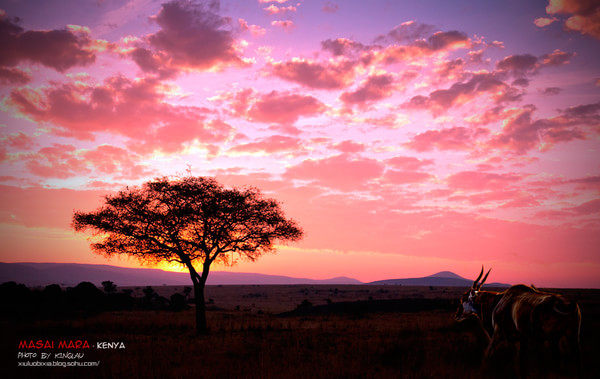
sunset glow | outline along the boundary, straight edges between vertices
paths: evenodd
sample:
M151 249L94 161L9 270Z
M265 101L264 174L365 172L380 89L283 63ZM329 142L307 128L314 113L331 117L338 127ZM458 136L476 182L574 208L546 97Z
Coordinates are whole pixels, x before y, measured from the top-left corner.
M350 277L363 281L423 276L446 270L471 278L482 266L493 267L490 281L560 287L600 287L600 24L600 6L573 0L512 2L382 1L180 1L122 0L52 1L0 1L0 225L2 236L0 261L98 263L138 267L136 260L108 260L91 252L86 238L69 228L74 210L92 210L101 204L103 194L165 175L213 176L227 186L255 186L282 203L285 214L302 225L306 237L254 262L242 262L232 267L215 266L211 269L313 278Z

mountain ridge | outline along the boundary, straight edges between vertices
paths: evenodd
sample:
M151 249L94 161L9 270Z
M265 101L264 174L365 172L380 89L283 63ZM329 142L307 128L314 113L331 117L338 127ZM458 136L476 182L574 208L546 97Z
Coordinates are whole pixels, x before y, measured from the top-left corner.
M191 280L189 274L169 271L153 268L131 268L99 264L63 263L48 263L26 262L8 263L0 262L0 283L13 281L29 285L45 285L49 284L74 285L82 281L88 281L100 286L101 281L109 280L120 286L149 285L191 285ZM207 285L282 284L363 284L355 279L342 276L328 279L320 279L298 278L280 275L275 275L218 271L212 271L207 280Z
M189 274L182 272L175 272L152 268L130 268L103 264L23 262L9 263L0 262L0 283L12 281L32 286L39 286L51 284L60 284L64 286L72 286L84 281L88 281L100 286L102 281L109 280L119 286L166 285L191 285ZM239 272L211 271L207 281L207 285L280 285L303 284L340 284L398 285L417 286L454 286L469 287L472 283L472 279L467 279L449 271L441 271L425 277L381 280L365 283L353 278L342 276L326 279L320 279L300 278L278 275ZM511 285L500 283L488 283L489 287L507 287Z
M469 287L473 284L473 279L467 279L449 271L442 271L435 274L423 277L396 279L392 279L380 280L367 283L365 284L374 285L395 285L418 286L446 286ZM510 287L510 284L492 282L494 283L486 283L486 287Z

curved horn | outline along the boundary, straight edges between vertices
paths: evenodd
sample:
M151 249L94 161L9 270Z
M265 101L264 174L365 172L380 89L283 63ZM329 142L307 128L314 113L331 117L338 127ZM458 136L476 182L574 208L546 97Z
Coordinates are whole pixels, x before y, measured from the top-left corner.
M480 273L473 283L472 287L476 288L478 284L478 280L480 279L483 274L484 268L482 264L482 268Z
M482 288L481 287L485 282L491 270L491 268L490 268L479 285L478 284L478 288Z

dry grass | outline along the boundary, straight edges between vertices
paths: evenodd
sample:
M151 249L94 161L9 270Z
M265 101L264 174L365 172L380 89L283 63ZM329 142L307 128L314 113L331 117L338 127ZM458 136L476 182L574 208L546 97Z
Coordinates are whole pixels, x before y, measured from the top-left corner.
M119 377L138 378L161 377L240 378L298 378L445 377L458 376L462 378L481 377L480 364L485 342L477 338L472 325L455 324L451 312L445 310L411 313L390 312L281 317L277 313L292 309L305 299L317 304L326 303L326 299L340 301L410 297L450 298L461 289L444 289L385 287L388 292L381 292L382 287L349 286L224 286L210 288L207 298L213 298L217 309L207 313L211 331L207 336L194 335L193 310L177 313L165 311L135 311L106 313L84 319L68 320L44 320L14 325L3 322L2 366L8 374L23 377ZM14 360L17 340L29 338L67 339L71 337L97 341L125 341L126 350L87 350L88 360L101 360L100 367L71 369L16 369ZM584 334L583 342L585 373L589 377L600 377L600 366L596 357L600 349L595 344L599 337L599 291L572 292L572 296L584 304Z

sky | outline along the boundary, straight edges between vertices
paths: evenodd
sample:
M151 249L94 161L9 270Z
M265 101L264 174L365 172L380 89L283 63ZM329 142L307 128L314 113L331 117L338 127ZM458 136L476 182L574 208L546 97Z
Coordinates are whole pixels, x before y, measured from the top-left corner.
M231 267L217 266L212 269L317 278L348 276L364 281L423 276L447 269L470 279L478 274L481 266L492 267L490 281L560 287L600 287L600 3L591 0L543 1L274 1L30 0L0 0L0 261L96 263L140 268L139 262L126 258L109 260L90 251L88 238L70 228L73 210L90 211L102 205L103 195L159 177L183 175L212 176L228 187L252 185L281 203L287 217L297 220L306 234L301 241L279 246L277 253Z

